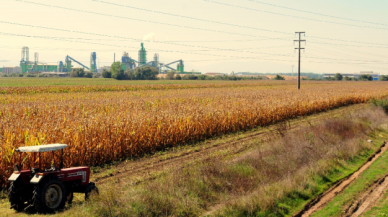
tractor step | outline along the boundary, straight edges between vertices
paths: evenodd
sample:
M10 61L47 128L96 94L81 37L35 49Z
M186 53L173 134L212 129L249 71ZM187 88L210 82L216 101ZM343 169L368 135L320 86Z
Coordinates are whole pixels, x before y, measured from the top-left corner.
M31 204L25 208L24 211L26 211L30 208L34 206L35 205Z

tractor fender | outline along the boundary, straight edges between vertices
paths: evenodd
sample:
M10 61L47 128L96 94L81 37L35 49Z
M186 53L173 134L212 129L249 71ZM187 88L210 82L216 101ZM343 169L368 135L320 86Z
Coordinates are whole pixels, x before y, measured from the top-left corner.
M41 174L37 173L39 174L35 174L31 180L30 183L33 184L39 184L41 180L43 180L44 177L46 177L42 174Z
M11 182L15 182L19 179L21 174L19 173L14 173L9 177L8 181Z

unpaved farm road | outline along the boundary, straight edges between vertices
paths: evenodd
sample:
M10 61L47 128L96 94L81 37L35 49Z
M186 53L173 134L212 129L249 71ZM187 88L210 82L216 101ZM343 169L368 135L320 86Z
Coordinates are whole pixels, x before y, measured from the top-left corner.
M340 181L334 186L325 192L319 197L314 200L305 206L305 208L300 212L294 215L294 217L306 217L310 216L314 213L322 209L339 194L342 192L359 177L365 171L372 165L372 163L382 156L382 155L388 148L387 142L384 142L380 148L369 158L367 162L362 165L357 171L345 178ZM372 207L375 203L382 195L388 188L388 174L382 178L378 180L365 192L354 202L350 205L342 216L353 217L362 215L368 208Z
M386 174L383 178L379 179L375 184L368 189L368 191L363 194L359 199L350 205L344 216L350 217L354 217L359 216L369 209L373 207L376 203L382 196L384 192L388 189L388 174Z

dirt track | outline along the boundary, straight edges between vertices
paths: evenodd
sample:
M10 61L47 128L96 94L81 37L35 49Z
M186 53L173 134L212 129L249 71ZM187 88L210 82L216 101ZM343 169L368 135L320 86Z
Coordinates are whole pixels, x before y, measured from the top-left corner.
M354 217L359 216L365 212L371 209L382 196L384 192L388 189L388 174L387 174L382 178L377 181L356 201L350 205L346 211L346 212L345 216L350 217Z
M305 206L305 208L300 212L293 216L295 217L305 217L309 216L325 207L325 205L333 199L336 195L340 193L344 190L366 170L371 166L371 164L375 161L388 149L388 146L385 141L380 148L369 158L367 162L362 165L357 171L345 178L340 181L334 186L325 192L319 197ZM374 204L374 203L388 187L388 175L376 182L367 192L348 208L345 216L359 216L370 207Z

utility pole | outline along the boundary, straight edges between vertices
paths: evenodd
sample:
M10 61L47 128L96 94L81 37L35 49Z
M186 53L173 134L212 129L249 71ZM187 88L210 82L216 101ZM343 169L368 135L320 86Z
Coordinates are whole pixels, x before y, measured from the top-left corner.
M301 55L301 51L302 49L304 50L305 48L301 48L301 42L306 42L306 40L301 40L301 34L305 34L305 32L296 32L294 33L299 34L299 40L294 40L294 42L298 42L299 43L299 47L294 49L298 49L299 53L298 64L298 91L300 88L300 65Z

